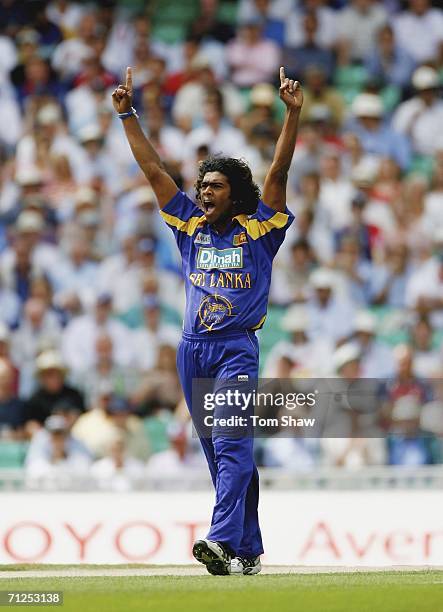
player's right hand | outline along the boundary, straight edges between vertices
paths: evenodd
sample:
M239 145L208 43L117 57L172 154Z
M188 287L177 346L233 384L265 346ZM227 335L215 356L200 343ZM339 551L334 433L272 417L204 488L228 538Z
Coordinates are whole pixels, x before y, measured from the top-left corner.
M126 81L125 85L121 84L115 89L112 95L112 99L113 105L115 109L118 113L124 113L130 111L132 104L133 91L132 80L132 71L131 67L128 67L126 73Z

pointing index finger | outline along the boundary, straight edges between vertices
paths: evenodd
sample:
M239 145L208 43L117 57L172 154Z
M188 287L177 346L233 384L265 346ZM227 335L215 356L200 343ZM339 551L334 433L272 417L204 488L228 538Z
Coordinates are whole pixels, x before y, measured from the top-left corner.
M283 66L281 67L280 68L280 77L281 83L283 86L286 77L285 76L285 71Z
M126 87L130 90L132 90L132 69L131 67L127 67L126 76Z

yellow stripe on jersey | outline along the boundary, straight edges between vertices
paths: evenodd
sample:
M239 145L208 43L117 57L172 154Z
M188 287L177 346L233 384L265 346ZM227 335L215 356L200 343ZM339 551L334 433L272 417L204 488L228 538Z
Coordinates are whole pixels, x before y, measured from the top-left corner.
M262 327L266 319L267 315L265 314L257 325L251 328L251 331L256 330L257 330Z
M234 218L245 228L248 235L252 237L254 241L270 232L273 229L280 229L285 227L288 221L289 216L285 213L280 212L276 212L273 216L266 220L262 221L255 219L249 219L246 214L239 215Z
M196 230L199 225L205 222L205 216L191 217L188 221L184 221L177 217L164 212L165 211L160 210L161 215L167 224L177 229L182 232L185 232L188 236L192 236Z

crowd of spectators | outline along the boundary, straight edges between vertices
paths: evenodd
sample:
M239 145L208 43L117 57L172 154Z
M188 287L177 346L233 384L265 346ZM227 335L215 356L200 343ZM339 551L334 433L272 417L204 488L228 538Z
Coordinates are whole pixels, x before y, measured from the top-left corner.
M320 440L276 434L258 444L261 464L306 470L317 465L354 466L373 464L425 465L442 461L443 396L436 381L443 375L443 69L443 9L429 0L224 0L197 0L187 3L196 10L184 37L169 41L157 23L168 2L141 3L139 11L130 10L130 3L0 0L0 364L0 437L4 442L27 441L26 471L30 481L85 471L120 490L150 474L191 472L200 465L200 453L189 432L174 363L185 301L179 259L172 235L156 212L155 196L137 167L111 103L111 93L129 65L134 66L134 100L142 125L180 188L192 196L199 160L212 153L246 158L259 185L263 184L281 124L283 108L278 99L278 68L283 64L289 77L301 80L305 94L297 146L288 181L288 205L297 216L275 261L270 296L269 324L260 334L263 376L296 380L309 377L374 378L384 383L382 436L367 437L358 428L352 437Z

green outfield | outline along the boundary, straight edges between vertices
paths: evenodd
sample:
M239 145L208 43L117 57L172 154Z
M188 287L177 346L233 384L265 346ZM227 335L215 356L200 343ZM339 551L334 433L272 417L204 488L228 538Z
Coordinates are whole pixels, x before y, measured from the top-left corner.
M89 577L55 578L29 578L1 579L0 590L16 590L35 591L64 590L64 603L63 607L37 606L42 610L62 610L66 612L131 612L135 611L180 612L204 609L214 612L260 611L349 612L443 612L443 571L393 572L381 572L318 574L296 574L262 575L251 577L171 576Z

